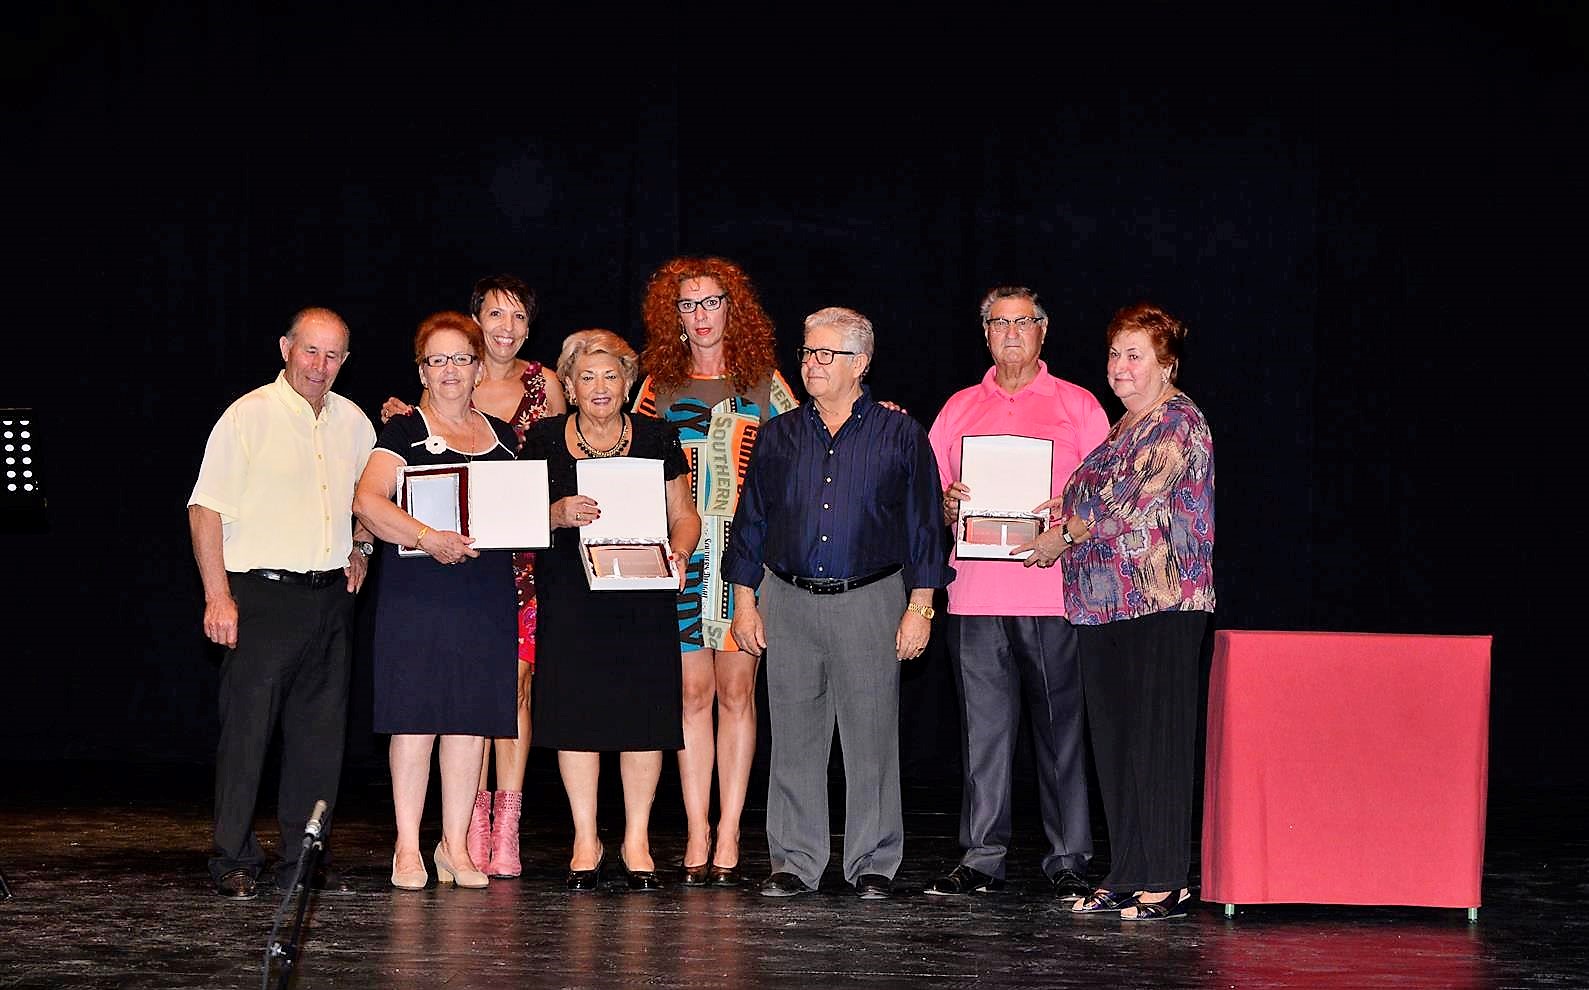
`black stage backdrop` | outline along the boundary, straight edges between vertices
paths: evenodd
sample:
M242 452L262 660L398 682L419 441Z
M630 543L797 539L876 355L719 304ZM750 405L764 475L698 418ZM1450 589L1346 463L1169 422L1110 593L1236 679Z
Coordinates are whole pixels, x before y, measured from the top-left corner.
M1584 272L1586 15L1567 4L1511 4L1489 15L1456 15L1399 3L1365 14L1303 4L1226 12L1154 7L1031 15L993 6L911 16L764 8L755 23L700 6L511 15L399 3L367 15L288 4L54 5L22 16L6 37L8 343L0 405L35 408L49 505L47 531L5 533L2 746L14 757L207 761L213 753L218 652L204 642L184 509L210 425L229 402L278 371L277 338L300 306L330 305L353 327L352 356L336 388L373 414L387 394L414 395L410 334L428 312L464 307L472 279L498 270L523 274L545 299L525 355L550 360L568 331L603 325L640 344L639 298L647 273L674 253L722 253L745 264L778 325L786 375L805 314L833 303L861 309L878 327L872 388L929 424L943 400L987 368L975 307L986 287L1014 281L1038 288L1052 315L1045 356L1054 372L1091 388L1119 415L1103 380L1103 328L1116 307L1145 296L1192 326L1182 384L1210 415L1218 454L1220 626L1494 635L1492 773L1520 780L1584 779L1575 719L1587 681L1573 641L1578 531L1565 412L1582 379L1583 314L1570 299ZM958 761L952 680L939 641L906 676L902 732L907 776L952 773ZM383 763L383 741L368 732L368 650L361 651L350 760Z

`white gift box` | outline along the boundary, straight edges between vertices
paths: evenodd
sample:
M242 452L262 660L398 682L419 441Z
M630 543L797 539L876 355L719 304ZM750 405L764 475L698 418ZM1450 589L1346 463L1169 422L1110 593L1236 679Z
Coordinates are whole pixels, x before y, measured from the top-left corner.
M544 548L550 546L549 499L546 462L542 460L490 461L403 467L398 504L418 521L436 531L454 531L473 538L476 550ZM425 555L420 548L398 547L400 556Z
M956 556L962 559L1024 560L1032 551L1013 556L1009 552L1033 538L1047 528L1047 518L1031 510L1051 497L1053 444L1052 440L1013 435L974 435L961 438L960 481L970 490L970 496L961 502L956 530Z
M591 590L678 590L678 574L670 553L667 524L666 491L662 460L652 458L612 457L576 460L577 492L594 500L600 509L600 517L579 529L581 560ZM622 573L626 563L642 573ZM656 557L661 559L662 574L657 574Z

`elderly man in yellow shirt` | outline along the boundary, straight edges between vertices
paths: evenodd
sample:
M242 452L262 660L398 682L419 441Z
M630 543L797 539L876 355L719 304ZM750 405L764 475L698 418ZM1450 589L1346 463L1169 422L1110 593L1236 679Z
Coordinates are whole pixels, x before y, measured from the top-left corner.
M354 526L351 495L376 439L372 423L355 404L330 390L348 354L349 328L331 309L311 308L299 312L279 344L285 367L275 380L239 398L223 413L210 435L188 510L192 542L205 594L204 629L207 638L227 648L219 691L220 736L216 762L214 847L209 866L217 894L232 900L253 899L265 856L252 825L266 753L279 721L283 740L277 814L282 837L276 884L290 889L298 873L301 839L316 801L334 805L342 762L350 677L354 595L362 585L373 549L368 532Z

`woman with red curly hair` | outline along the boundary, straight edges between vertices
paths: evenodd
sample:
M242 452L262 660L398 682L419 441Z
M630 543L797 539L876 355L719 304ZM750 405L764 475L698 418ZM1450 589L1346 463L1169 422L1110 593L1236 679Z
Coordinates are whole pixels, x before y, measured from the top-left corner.
M678 612L683 684L684 749L678 755L688 832L683 860L683 884L691 886L733 886L739 883L739 824L756 744L755 686L758 659L740 649L730 634L732 595L719 570L746 465L762 422L799 404L776 366L774 329L743 269L721 257L679 257L664 263L649 280L642 308L648 337L641 361L647 372L633 410L675 423L692 469L696 504L702 523L701 539L687 566L687 583L679 598ZM715 845L709 820L714 761L717 768L719 811ZM714 739L713 701L718 708Z

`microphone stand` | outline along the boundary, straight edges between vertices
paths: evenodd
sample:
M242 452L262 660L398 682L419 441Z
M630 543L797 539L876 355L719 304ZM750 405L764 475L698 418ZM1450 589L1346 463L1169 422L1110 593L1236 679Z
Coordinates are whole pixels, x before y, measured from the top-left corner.
M3 870L4 869L0 869L0 901L11 899L13 896Z
M312 881L324 848L321 820L326 806L323 800L316 805L307 827L292 887L284 897L275 917L269 942L265 954L265 985L268 989L270 968L273 959L280 959L278 982L279 990L287 990L298 956L310 894L313 886ZM288 938L283 941L276 938L282 919L294 897L296 892L296 910L294 922Z

